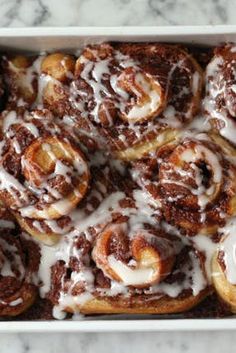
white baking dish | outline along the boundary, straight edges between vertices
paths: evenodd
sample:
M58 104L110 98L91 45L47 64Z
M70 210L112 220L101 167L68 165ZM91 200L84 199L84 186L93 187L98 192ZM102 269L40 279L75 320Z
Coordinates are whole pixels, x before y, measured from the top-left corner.
M209 26L193 27L133 27L111 28L98 28L94 27L84 28L80 27L60 28L22 28L0 29L0 47L1 49L37 52L47 50L51 51L58 50L64 50L68 51L77 49L86 44L107 41L142 41L177 42L201 44L214 45L224 42L236 42L236 26ZM131 332L132 331L152 331L195 330L231 330L236 329L236 318L214 319L178 319L177 317L170 319L151 316L140 317L134 316L125 317L125 316L102 316L98 317L92 317L80 318L76 321L46 321L34 322L30 321L22 322L23 321L0 322L0 332L70 332L99 332L104 331L108 332L121 331Z

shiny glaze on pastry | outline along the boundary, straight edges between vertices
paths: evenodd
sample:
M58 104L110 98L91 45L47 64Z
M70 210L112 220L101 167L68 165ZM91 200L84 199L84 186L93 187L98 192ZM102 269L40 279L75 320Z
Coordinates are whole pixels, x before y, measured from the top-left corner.
M215 293L227 306L225 313L236 311L235 247L236 201L236 140L234 136L234 66L235 46L231 45L215 48L212 57L203 49L194 50L180 45L153 43L105 43L85 47L74 55L59 52L32 57L6 55L2 57L2 78L0 94L4 99L1 115L0 152L0 199L1 203L0 224L0 316L24 315L30 306L37 307L39 300L51 303L54 318L62 319L71 314L128 313L148 313L163 314L182 313L200 305L203 300Z

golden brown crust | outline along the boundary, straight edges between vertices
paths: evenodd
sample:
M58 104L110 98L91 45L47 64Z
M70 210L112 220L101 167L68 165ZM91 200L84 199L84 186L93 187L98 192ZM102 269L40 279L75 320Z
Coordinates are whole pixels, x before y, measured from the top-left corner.
M214 256L212 260L212 280L217 293L223 300L225 302L230 306L232 313L236 313L236 285L234 285L228 282L220 264L218 258L218 251Z
M67 308L68 312L76 312L78 311L84 314L141 314L168 314L181 313L189 310L198 304L209 295L212 291L211 289L207 289L196 296L191 295L184 298L178 298L162 297L157 299L149 300L144 304L142 297L138 298L133 298L128 304L124 298L119 299L119 298L110 299L108 298L96 298L91 300L80 306L72 308Z
M72 73L74 72L75 62L74 58L70 55L68 55L61 53L54 53L45 57L43 61L42 60L41 69L42 73L52 76L55 79L61 82L65 82L69 77L68 77L70 72Z
M174 129L164 129L163 131L159 131L159 134L152 140L144 142L128 148L124 150L117 151L115 154L119 159L131 162L137 160L141 159L144 155L150 152L154 151L162 146L178 138L179 132L178 130Z

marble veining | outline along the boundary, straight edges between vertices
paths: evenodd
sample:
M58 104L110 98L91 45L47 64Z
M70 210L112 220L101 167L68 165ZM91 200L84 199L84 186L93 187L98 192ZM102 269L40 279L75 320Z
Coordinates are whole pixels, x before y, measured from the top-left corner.
M181 0L59 0L0 0L0 26L9 27L34 26L113 26L117 26L121 25L130 26L134 25L142 26L146 25L150 26L157 25L191 25L214 24L233 24L235 21L236 5L236 1L224 0L209 0L205 1Z
M236 338L232 332L212 333L205 332L203 333L151 333L137 334L133 333L125 334L68 334L52 334L48 335L44 334L14 334L2 336L0 341L1 347L0 349L1 353L40 353L44 352L51 353L76 353L81 352L86 353L105 352L120 353L142 353L147 352L170 353L187 353L208 352L221 353L224 346L224 353L231 352L236 342Z
M228 24L234 24L236 13L236 1L231 0L121 0L0 0L0 27L51 26L123 26L181 25ZM161 353L168 352L183 353L212 352L216 353L221 352L223 347L225 353L231 352L236 343L236 336L234 332L209 332L179 333L172 333L94 334L4 334L0 335L0 353L40 353L45 352L54 353L77 352L90 353L94 352L113 353L138 353L157 351Z
M0 353L40 353L44 352L53 353L63 353L67 352L72 353L93 353L97 352L108 353L144 353L148 352L169 353L187 353L208 352L221 353L224 346L224 353L231 352L236 342L236 338L233 333L227 332L218 333L214 332L211 333L206 332L202 333L151 333L107 334L49 334L11 334L2 336L0 340Z

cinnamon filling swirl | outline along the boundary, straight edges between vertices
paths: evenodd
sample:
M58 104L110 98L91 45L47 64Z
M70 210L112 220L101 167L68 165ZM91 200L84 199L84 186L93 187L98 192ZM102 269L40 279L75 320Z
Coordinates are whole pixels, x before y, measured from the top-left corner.
M151 231L143 229L138 230L132 234L127 235L127 226L123 224L115 224L107 227L100 235L93 250L93 257L96 263L97 267L101 268L108 277L124 284L140 288L149 286L158 283L170 273L175 259L175 254L174 247L170 240L163 234L157 235Z
M83 198L88 188L89 180L89 172L87 164L83 155L78 146L68 137L64 134L61 128L48 120L42 120L38 117L36 112L23 116L14 112L7 112L3 120L3 127L5 134L5 141L6 148L2 153L0 162L2 166L0 180L1 178L0 196L3 202L11 209L18 212L23 217L27 217L35 219L57 219L68 214Z
M207 136L203 136L199 135L199 138L185 138L182 140L168 144L159 149L153 156L148 157L141 162L137 163L136 169L140 170L139 176L140 182L153 198L160 201L162 205L162 209L166 220L182 228L189 234L194 234L199 231L203 233L214 233L217 227L224 225L226 219L235 214L235 192L236 188L235 179L235 166L225 157L221 148L217 145Z

